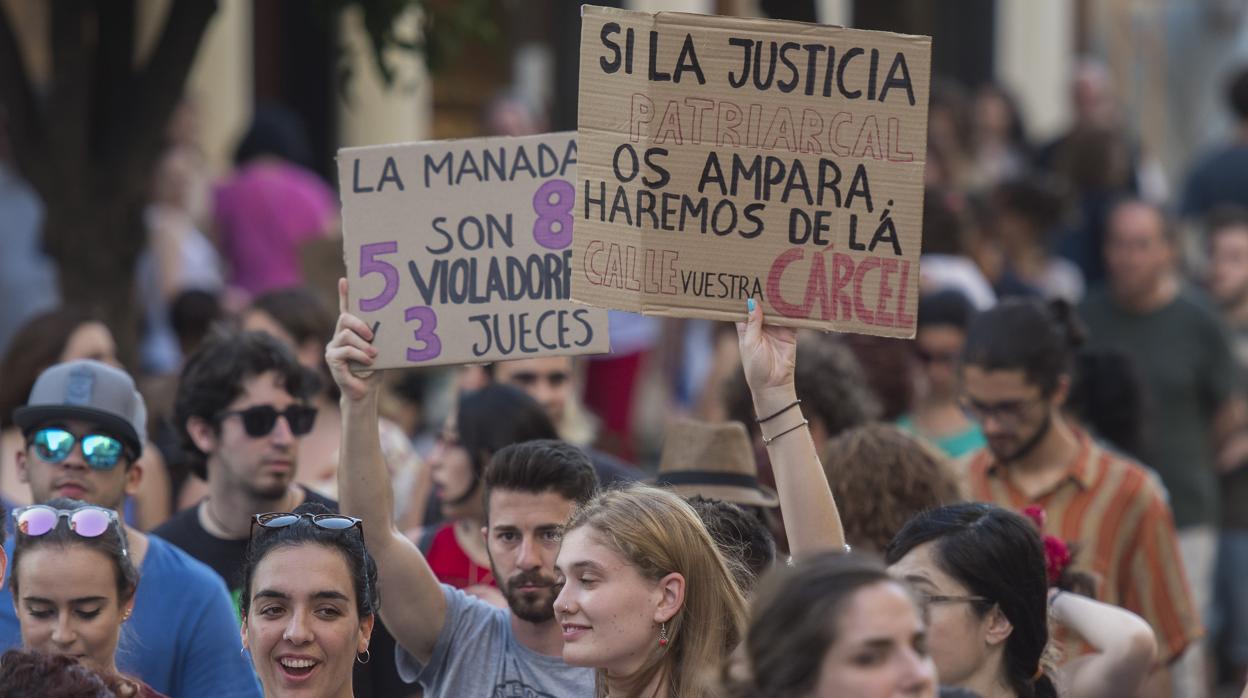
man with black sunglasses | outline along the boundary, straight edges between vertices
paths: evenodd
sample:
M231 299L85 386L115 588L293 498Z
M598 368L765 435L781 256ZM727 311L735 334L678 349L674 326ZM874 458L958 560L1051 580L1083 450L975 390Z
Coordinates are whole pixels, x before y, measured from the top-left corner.
M54 365L39 375L26 405L14 411L14 421L23 431L27 448L17 454L18 475L31 486L32 502L41 503L64 496L122 514L127 496L135 493L143 473L137 462L144 444L146 413L144 403L128 373L99 362L83 360ZM127 526L129 554L141 576L131 616L117 657L120 671L138 677L162 694L206 698L220 696L260 696L260 687L247 661L240 655L241 643L225 586L213 571L165 540ZM25 611L0 602L0 643L6 648L22 644L17 614ZM7 584L0 594L10 594Z
M155 531L216 571L226 581L238 612L244 559L254 515L272 512L290 512L304 502L315 502L337 512L337 503L295 482L300 439L312 430L317 416L309 401L319 386L316 374L301 366L293 352L279 340L263 332L242 332L212 338L187 360L180 377L175 400L175 422L195 474L207 481L209 494L203 501L175 515ZM376 625L370 645L373 659L366 665L357 663L353 683L356 697L403 696L412 692L399 678L394 665L394 641L381 624Z

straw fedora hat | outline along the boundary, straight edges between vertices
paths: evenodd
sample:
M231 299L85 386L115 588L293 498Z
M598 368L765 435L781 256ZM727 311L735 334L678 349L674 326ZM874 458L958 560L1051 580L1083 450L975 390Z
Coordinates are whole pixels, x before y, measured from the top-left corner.
M779 502L776 492L758 483L757 468L752 443L744 425L739 422L712 423L683 419L675 422L668 430L654 484L668 488L683 496L689 497L698 495L743 505L775 508Z

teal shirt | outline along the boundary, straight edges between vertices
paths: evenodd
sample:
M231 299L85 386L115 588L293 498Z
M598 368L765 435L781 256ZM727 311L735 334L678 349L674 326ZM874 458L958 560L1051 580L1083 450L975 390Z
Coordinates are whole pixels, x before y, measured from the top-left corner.
M986 446L987 442L979 425L973 421L968 429L954 434L942 437L932 437L919 432L914 422L913 415L907 413L898 418L896 423L898 427L906 431L925 438L945 453L952 458L957 458Z

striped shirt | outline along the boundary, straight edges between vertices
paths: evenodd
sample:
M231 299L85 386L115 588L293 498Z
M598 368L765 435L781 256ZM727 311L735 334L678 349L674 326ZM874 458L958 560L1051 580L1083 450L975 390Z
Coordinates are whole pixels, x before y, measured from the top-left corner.
M1065 477L1047 491L1031 499L1014 486L986 447L969 457L968 484L971 500L993 503L1016 511L1035 504L1046 510L1045 534L1053 535L1076 546L1074 568L1094 576L1098 600L1125 608L1146 619L1158 635L1159 658L1167 664L1203 633L1179 554L1172 515L1158 487L1140 465L1099 445L1082 432L1073 428L1080 448ZM1073 646L1068 656L1077 656Z

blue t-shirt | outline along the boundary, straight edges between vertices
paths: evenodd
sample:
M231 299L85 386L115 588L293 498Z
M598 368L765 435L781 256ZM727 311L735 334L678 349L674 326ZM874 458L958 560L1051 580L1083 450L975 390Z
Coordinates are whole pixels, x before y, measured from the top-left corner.
M178 698L259 698L263 694L250 662L241 655L241 640L231 603L222 580L212 570L161 538L148 534L149 545L142 564L132 617L123 626L116 661L120 672L140 679L158 692ZM13 603L0 599L0 649L21 646L20 628ZM7 574L0 592L11 599L12 592ZM11 536L6 543L5 550L11 561L15 542Z

